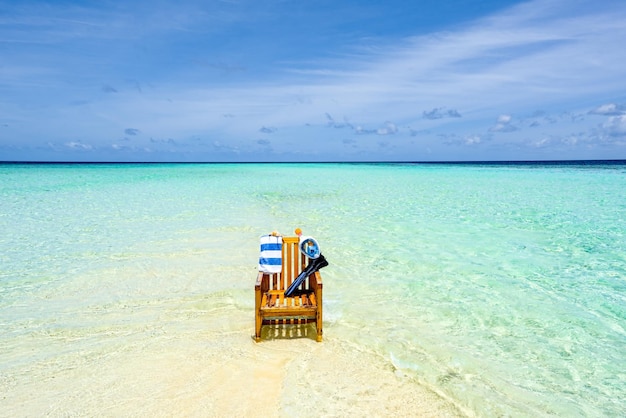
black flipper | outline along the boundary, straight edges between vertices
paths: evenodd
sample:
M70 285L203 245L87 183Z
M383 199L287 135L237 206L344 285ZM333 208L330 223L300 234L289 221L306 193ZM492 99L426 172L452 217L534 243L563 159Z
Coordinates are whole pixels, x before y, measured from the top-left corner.
M296 278L285 292L285 296L289 297L293 294L298 287L305 281L307 277L324 267L328 266L328 263L324 256L321 254L317 259L313 259L307 266Z

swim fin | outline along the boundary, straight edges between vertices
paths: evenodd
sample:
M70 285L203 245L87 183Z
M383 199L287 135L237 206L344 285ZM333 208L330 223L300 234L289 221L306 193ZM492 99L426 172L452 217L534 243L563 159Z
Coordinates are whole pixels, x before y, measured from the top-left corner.
M306 280L306 278L320 269L327 266L329 264L325 258L321 253L318 258L312 260L307 266L296 278L285 292L285 296L289 297L293 294L298 287Z

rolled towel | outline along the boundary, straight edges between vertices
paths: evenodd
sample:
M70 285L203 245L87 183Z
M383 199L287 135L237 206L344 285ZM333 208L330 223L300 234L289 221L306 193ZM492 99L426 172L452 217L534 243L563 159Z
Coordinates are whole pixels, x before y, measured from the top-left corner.
M282 268L282 246L283 242L281 236L267 235L260 236L260 248L259 271L269 273L280 273Z

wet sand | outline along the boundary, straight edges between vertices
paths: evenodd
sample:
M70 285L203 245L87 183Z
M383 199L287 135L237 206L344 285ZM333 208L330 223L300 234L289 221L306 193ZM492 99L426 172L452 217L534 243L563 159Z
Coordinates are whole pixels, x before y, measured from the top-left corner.
M217 329L200 332L187 331L184 338L169 336L166 329L152 330L153 336L147 344L145 334L138 338L128 334L126 344L119 338L112 338L108 344L79 352L70 352L55 359L34 363L2 383L3 395L2 416L132 416L275 417L298 416L303 417L338 416L455 417L464 415L449 402L393 369L390 363L371 353L361 351L329 335L321 344L306 336L293 337L265 335L267 339L258 344L253 341L249 332L243 330L227 333Z

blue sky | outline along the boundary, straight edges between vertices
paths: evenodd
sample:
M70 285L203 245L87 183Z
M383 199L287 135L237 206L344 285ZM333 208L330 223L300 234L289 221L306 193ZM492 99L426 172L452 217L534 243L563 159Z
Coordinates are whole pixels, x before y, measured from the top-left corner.
M0 160L95 161L404 161L626 159L626 2L619 0L569 0L489 1L457 0L313 1L295 0L5 1L0 0Z

